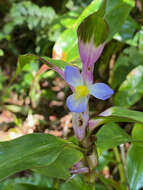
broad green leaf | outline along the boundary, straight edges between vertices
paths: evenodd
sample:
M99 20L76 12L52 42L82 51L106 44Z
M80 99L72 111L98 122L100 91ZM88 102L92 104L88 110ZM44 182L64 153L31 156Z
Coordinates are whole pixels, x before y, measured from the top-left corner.
M143 34L142 36L143 32L143 27L141 27L141 29L135 34L134 38L126 40L126 43L132 46L133 46L137 47L140 53L142 54L143 50L142 52L143 38Z
M128 177L131 190L137 190L142 187L143 187L143 162L142 164L143 156L143 124L136 123L132 131L132 137L134 140L134 144L130 146L127 156L127 160L126 161Z
M130 16L128 16L126 20L125 21L125 22L121 27L119 31L119 32L114 35L114 39L116 39L120 41L125 43L129 43L129 41L132 41L134 36L134 33L140 28L138 23Z
M98 116L97 115L96 120L92 120L93 126L92 125L91 129L108 122L134 122L143 123L143 112L136 111L127 109L128 108L116 107L112 107L108 109L103 112Z
M38 173L39 172L46 176L53 177L61 179L66 179L70 178L69 168L71 168L74 164L75 163L76 163L81 160L82 156L82 154L78 151L75 149L66 147L59 156L52 164L47 167L42 168L38 169Z
M114 102L116 106L130 107L138 101L139 101L143 94L143 66L139 66L134 69L128 74L126 79L121 85L119 89L114 98Z
M117 146L126 142L130 142L132 140L130 136L122 129L116 124L114 123L108 123L101 127L102 128L98 131L96 137L97 135L97 147L99 148L100 152L100 153L111 148L113 148Z
M137 146L143 147L143 124L139 123L136 123L134 127L133 128L132 133L132 137L134 141L134 144Z
M61 60L54 60L48 57L42 57L32 54L26 54L24 55L19 56L18 61L17 68L15 73L11 80L11 82L13 82L19 73L24 69L25 65L30 63L32 61L36 61L38 60L44 64L46 64L48 67L53 69L54 71L56 66L57 70L64 70L65 66L68 65L69 65L69 64Z
M123 25L129 14L129 13L134 6L135 5L135 1L133 0L117 0L119 1L111 0L107 0L106 12L105 17L107 21L107 22L109 25L110 32L108 38L108 40L111 40L115 33L119 32L121 28L122 24Z
M79 59L79 56L77 42L77 34L75 29L68 29L66 30L62 33L57 41L54 46L53 51L53 59L60 59L65 61L69 63L70 63L76 60L77 59Z
M128 151L126 163L128 177L128 181L130 186L130 190L138 190L143 188L143 147L140 147L135 145L131 145ZM143 136L143 133L142 134Z
M143 65L143 57L135 47L129 47L131 48L126 48L120 55L115 63L113 70L113 74L111 80L112 87L115 88L118 86L125 80L128 73L137 66L142 65Z
M16 184L15 183L9 184L0 190L57 190L53 188L42 187L34 185L28 184L24 184L20 183L22 184L18 183Z
M36 187L41 187L46 189L47 188L51 188L53 185L53 179L51 178L49 178L38 173L32 172L31 171L30 175L28 175L21 177L17 176L10 178L8 178L4 180L0 183L0 190L2 190L8 186L9 187L13 186L12 185L14 186L15 183L15 185L18 184L25 184L29 185L29 184L35 187L38 186Z
M26 135L11 141L4 142L0 142L0 180L1 180L15 173L26 169L30 169L40 167L44 167L49 165L53 163L58 157L63 150L63 149L67 144L67 142L54 136L46 134L29 134L31 135Z

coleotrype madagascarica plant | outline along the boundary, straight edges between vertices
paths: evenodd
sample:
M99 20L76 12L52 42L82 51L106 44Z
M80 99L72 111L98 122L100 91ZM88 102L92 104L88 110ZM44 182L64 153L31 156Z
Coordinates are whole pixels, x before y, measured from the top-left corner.
M142 164L140 161L136 163L135 153L141 156L142 150L138 147L142 147L142 140L138 130L142 133L143 113L141 112L128 109L128 105L132 105L141 95L142 91L140 88L136 89L132 89L132 95L122 106L118 106L120 97L123 99L123 91L125 94L124 100L128 94L128 91L124 91L125 87L129 88L131 84L127 85L128 79L137 73L143 71L142 66L138 66L129 76L125 82L120 88L116 97L116 87L121 82L114 79L117 69L122 63L113 69L113 76L105 83L104 79L97 82L94 80L98 62L106 49L113 38L117 38L117 34L123 32L122 30L126 28L125 21L130 21L129 13L135 5L134 0L120 0L116 1L110 0L99 1L95 0L90 5L75 22L72 27L66 30L67 38L70 38L69 33L73 34L72 35L71 41L77 43L70 52L72 56L70 58L63 53L63 60L52 59L48 57L42 57L38 55L28 54L19 56L17 69L15 74L11 81L12 82L25 65L32 61L38 60L44 65L40 71L36 74L37 80L40 74L49 68L57 72L65 81L72 92L66 99L65 104L65 108L72 113L72 125L75 138L71 140L58 138L52 135L40 134L33 134L24 136L8 142L4 142L0 143L0 179L2 180L11 175L27 169L41 173L42 175L62 180L66 182L62 187L58 186L56 189L68 188L69 183L77 179L81 182L79 189L99 189L98 184L103 183L106 189L128 189L135 190L141 187L142 178L137 174L131 176L132 171L131 162L136 169L138 165ZM119 184L115 183L114 179L107 179L100 174L99 169L101 164L101 160L106 154L110 154L109 149L113 149L117 164L118 176L120 176ZM113 107L109 107L101 113L93 116L90 110L91 106L89 103L92 96L98 99L110 101L110 105L116 105ZM117 124L122 122L131 123L136 123L131 136L122 128ZM63 42L59 48L59 39L54 47L54 54L61 52L65 47L62 46ZM127 161L125 161L127 150L124 145L128 141L131 145L127 157ZM138 81L134 80L134 87L141 86L142 81L138 83ZM74 56L81 60L75 64L73 62ZM129 52L133 53L133 50L124 51L126 55ZM115 81L117 84L112 84L111 80ZM105 69L109 67L103 63ZM133 98L137 92L137 97ZM59 180L58 184L63 183ZM93 111L96 112L96 106Z

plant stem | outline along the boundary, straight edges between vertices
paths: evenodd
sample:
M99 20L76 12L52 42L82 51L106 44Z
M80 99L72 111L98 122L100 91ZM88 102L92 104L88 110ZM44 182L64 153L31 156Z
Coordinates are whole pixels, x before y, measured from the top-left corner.
M118 163L118 168L119 170L121 183L125 183L126 180L125 179L124 168L122 164L121 157L120 159L120 154L117 147L113 148L113 150L117 161Z
M126 161L125 155L125 151L124 144L122 144L120 145L121 155L121 159L124 171L126 182L126 184L127 190L131 189L129 187L128 178L127 174L125 161Z
M96 186L94 182L92 185L92 190L96 190Z

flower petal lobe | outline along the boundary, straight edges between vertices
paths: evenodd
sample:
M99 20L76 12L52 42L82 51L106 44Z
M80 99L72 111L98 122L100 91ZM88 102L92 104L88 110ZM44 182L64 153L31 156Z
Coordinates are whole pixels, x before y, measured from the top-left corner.
M97 83L89 86L90 94L99 99L104 100L108 99L109 98L113 95L114 91L107 85L104 83Z
M69 96L68 97L66 101L67 106L71 112L76 112L77 113L84 112L86 109L88 101L88 97L78 98L80 99L75 99L75 94L73 94Z
M74 87L79 86L77 85L82 85L83 84L83 80L79 70L77 68L70 66L66 66L65 69L65 79L67 83Z

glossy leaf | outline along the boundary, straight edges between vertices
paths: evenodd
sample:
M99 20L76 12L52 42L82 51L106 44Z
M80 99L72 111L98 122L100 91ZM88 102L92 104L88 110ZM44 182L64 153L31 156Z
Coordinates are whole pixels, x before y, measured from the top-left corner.
M93 13L95 13L100 7L103 2L103 0L93 0L83 11L76 21L75 22L73 26L76 30L77 29L81 22L87 17Z
M128 74L126 79L121 85L119 89L114 98L114 102L116 106L120 106L127 107L134 105L137 101L139 101L143 94L143 66L139 66L134 69Z
M138 23L130 16L128 16L126 20L125 21L125 22L121 27L118 33L115 34L114 39L116 39L122 42L129 43L129 41L132 41L135 33L138 29L139 30L140 27Z
M111 148L113 148L117 146L126 142L128 142L132 141L131 137L122 129L116 124L114 123L108 123L101 127L102 128L98 131L96 137L97 135L97 147L99 148L100 152L100 153Z
M132 131L132 137L134 140L134 144L130 146L127 156L127 160L126 161L128 177L129 182L131 190L137 190L142 187L143 187L143 162L142 164L143 156L143 139L142 141L143 133L143 124L136 123Z
M114 88L116 88L118 86L125 80L128 73L137 66L141 65L142 64L143 56L140 54L139 53L135 47L129 47L131 48L127 48L123 51L122 55L121 53L120 55L115 63L113 70L113 73L111 81L113 89Z
M77 59L79 59L79 56L77 42L77 37L76 30L74 29L68 29L66 30L62 33L57 41L54 46L53 51L53 56L52 54L53 59L60 59L70 63L76 60Z
M110 122L136 122L143 123L143 113L138 111L130 110L126 108L118 107L112 107L108 109L101 113L100 115L96 117L96 120L92 120L88 123L90 123L90 130L92 130L96 127L105 123Z
M128 151L126 163L128 178L129 183L130 187L131 190L138 190L142 187L143 189L143 148L135 145L131 145ZM143 136L143 133L142 134Z
M63 148L68 144L63 140L59 139L56 137L51 135L41 134L29 134L31 135L26 135L11 141L4 142L0 142L0 180L1 180L17 172L27 169L31 169L37 167L44 167L49 165L53 163L58 157L63 150Z
M75 149L69 148L65 148L59 156L52 164L47 167L38 169L38 173L39 172L46 176L53 177L61 179L68 179L70 176L69 172L69 168L71 168L74 164L75 163L76 163L81 160L82 156L82 154L78 151Z
M129 13L134 6L135 5L135 1L133 0L120 0L116 1L112 0L108 0L107 2L107 6L105 7L107 7L105 17L107 21L107 22L109 25L110 33L108 37L108 40L111 40L115 33L118 33L116 32L120 31L121 26L123 25L129 14Z
M132 137L134 141L134 144L137 146L143 147L143 124L139 123L136 123L134 127L133 128L132 133Z

